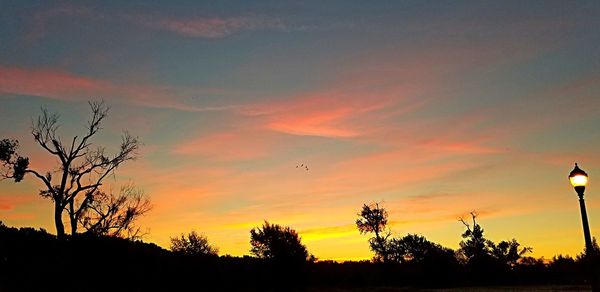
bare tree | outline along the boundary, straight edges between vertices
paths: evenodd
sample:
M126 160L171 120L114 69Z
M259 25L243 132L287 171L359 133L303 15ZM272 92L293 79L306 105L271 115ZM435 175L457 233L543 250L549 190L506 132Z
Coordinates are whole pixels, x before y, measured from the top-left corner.
M139 227L135 225L135 221L141 216L148 212L151 208L149 200L143 192L132 185L127 185L122 187L118 195L97 190L94 194L87 194L83 200L88 200L87 207L79 217L79 225L89 233L100 235L112 236L133 239L138 239L143 235Z
M388 213L384 208L379 206L379 203L373 203L369 205L364 204L360 213L358 213L359 218L356 221L357 228L361 234L374 233L375 237L372 237L369 241L371 250L375 252L377 260L381 260L385 262L389 261L388 239L391 235L391 231L387 228L388 218Z
M58 238L62 238L66 235L62 219L63 211L67 208L70 220L71 234L77 234L78 222L87 209L94 196L105 178L114 172L116 168L125 162L135 158L140 144L137 138L125 132L117 153L113 155L107 154L104 147L93 147L91 139L102 129L101 124L107 116L109 108L103 101L98 102L89 102L92 117L88 120L85 133L81 137L75 136L65 142L58 136L59 122L59 115L51 114L43 107L37 121L32 121L32 134L36 142L45 150L58 159L59 165L58 169L42 172L29 168L29 158L19 156L16 152L19 142L10 140L3 140L1 155L4 169L3 178L11 178L17 182L21 181L26 174L31 174L43 183L44 189L40 191L40 195L53 201L54 205L54 220Z

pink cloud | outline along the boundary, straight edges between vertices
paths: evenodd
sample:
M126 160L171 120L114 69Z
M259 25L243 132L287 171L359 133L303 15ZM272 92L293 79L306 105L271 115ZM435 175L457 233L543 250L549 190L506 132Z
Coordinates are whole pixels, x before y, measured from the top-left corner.
M208 94L224 94L220 89L171 88L167 86L138 84L125 84L74 74L63 70L47 68L28 68L0 65L0 94L13 94L37 96L55 99L71 101L89 100L99 98L158 108L168 108L193 112L216 111L228 110L234 108L233 106L196 106L187 104L180 101L186 97Z
M240 107L237 111L242 114L257 119L261 127L278 132L294 135L305 136L315 136L337 138L350 138L360 136L373 129L378 122L390 117L389 112L392 111L396 114L404 113L401 109L413 111L416 103L412 95L414 92L404 86L395 86L374 92L367 87L356 87L349 90L333 85L331 89L325 89L284 98L279 101L266 102Z
M10 93L17 94L37 96L43 96L52 98L72 100L84 97L85 95L93 93L101 95L105 94L114 87L111 83L75 75L66 72L49 69L28 69L17 67L0 66L0 92L10 94Z

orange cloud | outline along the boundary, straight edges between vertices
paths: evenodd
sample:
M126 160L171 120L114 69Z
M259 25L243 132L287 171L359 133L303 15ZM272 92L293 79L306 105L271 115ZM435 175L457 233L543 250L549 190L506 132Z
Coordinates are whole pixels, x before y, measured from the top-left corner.
M270 152L272 144L270 144L268 135L259 131L250 131L239 130L219 133L213 133L186 141L181 144L175 146L173 151L175 154L188 155L194 155L203 156L209 159L224 160L230 161L235 160L241 160L254 159L266 155Z
M3 215L4 219L13 220L27 220L32 219L37 217L37 215L32 213L18 212L16 213L10 213Z
M20 194L13 193L9 194L0 194L0 210L5 211L10 211L15 209L22 205L31 203L31 202L35 201L36 197L32 196L29 194Z

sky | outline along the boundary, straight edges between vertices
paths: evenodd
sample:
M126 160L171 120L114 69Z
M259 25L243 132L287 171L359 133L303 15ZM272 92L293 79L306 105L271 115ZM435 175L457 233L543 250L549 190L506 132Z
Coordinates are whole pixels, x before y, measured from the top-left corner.
M249 255L249 230L267 221L296 228L310 252L320 259L353 260L372 258L367 235L360 235L354 223L363 203L381 202L389 212L390 228L397 237L414 232L450 248L457 248L465 227L457 220L475 210L488 238L498 241L514 238L533 249L533 256L549 258L558 254L577 255L584 247L578 199L567 178L576 161L590 176L586 199L592 235L600 236L600 190L595 182L600 175L600 1L592 1L166 1L0 1L0 137L20 140L20 154L30 157L31 167L43 171L55 169L56 161L35 144L29 130L41 107L61 114L61 136L70 137L83 133L90 100L104 100L112 109L95 143L114 150L124 129L144 142L138 159L119 168L106 184L111 188L134 183L151 198L153 209L138 222L147 233L144 240L169 248L169 238L193 230L205 234L222 254ZM0 218L6 225L42 227L54 233L52 203L36 194L43 185L32 176L22 182L0 181ZM309 172L294 167L299 164L309 165Z

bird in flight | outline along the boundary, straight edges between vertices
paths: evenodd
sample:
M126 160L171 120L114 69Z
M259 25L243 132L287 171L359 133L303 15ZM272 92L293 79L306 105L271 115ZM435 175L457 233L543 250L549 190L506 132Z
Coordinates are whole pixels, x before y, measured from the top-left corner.
M309 169L308 165L306 165L303 163L299 165L296 165L296 168L304 169L305 171L309 171Z

